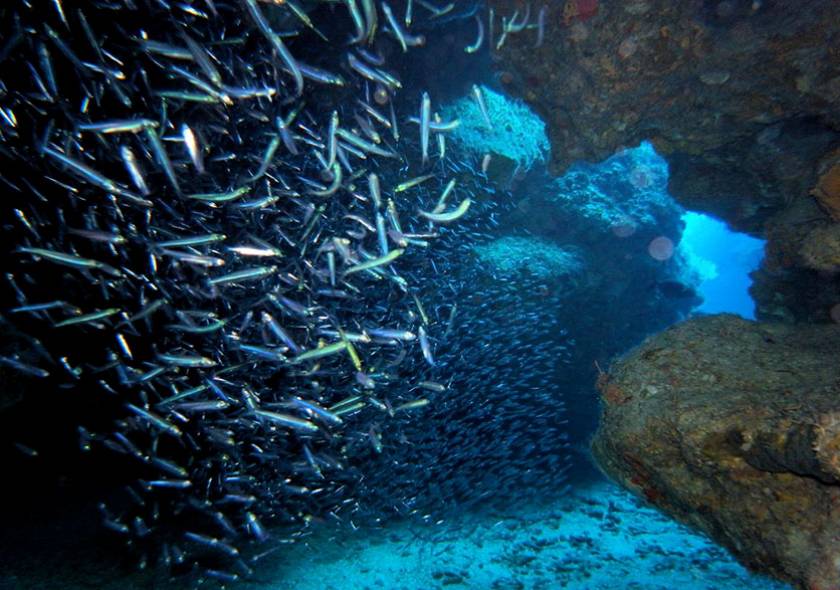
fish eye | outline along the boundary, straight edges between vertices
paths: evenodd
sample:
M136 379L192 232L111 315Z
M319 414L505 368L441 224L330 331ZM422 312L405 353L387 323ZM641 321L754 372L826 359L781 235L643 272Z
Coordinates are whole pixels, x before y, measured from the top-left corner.
M383 86L379 85L376 89L374 93L374 101L380 105L384 105L388 103L390 99L389 95L387 91Z

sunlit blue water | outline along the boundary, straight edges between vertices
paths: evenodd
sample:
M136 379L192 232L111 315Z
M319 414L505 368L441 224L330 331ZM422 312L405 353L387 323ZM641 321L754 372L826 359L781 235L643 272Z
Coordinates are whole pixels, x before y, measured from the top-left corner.
M748 291L751 284L750 273L759 267L763 254L764 240L759 239L729 230L726 224L710 216L696 212L687 212L682 218L686 225L680 246L694 255L693 261L703 279L697 289L705 301L695 311L712 314L725 312L738 314L747 319L755 319L755 305Z

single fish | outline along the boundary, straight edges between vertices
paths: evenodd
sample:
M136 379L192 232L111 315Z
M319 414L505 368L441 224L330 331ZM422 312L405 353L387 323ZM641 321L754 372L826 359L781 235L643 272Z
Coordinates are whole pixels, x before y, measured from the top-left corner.
M121 308L109 308L107 309L98 311L72 317L61 321L54 324L54 327L63 327L96 322L122 312Z
M424 327L420 326L418 329L418 334L419 340L421 347L422 353L424 358L430 366L434 367L435 363L427 333Z
M130 403L126 403L126 408L139 417L156 427L177 437L181 437L182 433L177 427L149 411Z
M303 399L299 397L291 397L291 402L294 406L299 408L310 414L336 426L341 426L344 422L340 417L331 411L326 409L315 403Z
M78 125L79 131L88 131L106 134L123 133L137 133L143 131L148 128L154 128L158 127L158 122L149 119L141 118L140 119L120 120L107 121L96 123L83 123Z
M160 138L156 131L152 128L146 127L144 131L152 152L158 164L163 170L171 186L177 194L181 195L181 190L172 163Z
M301 353L291 359L291 363L298 363L316 360L339 353L344 352L346 348L346 341L341 341L339 342L319 347Z
M277 266L261 266L252 268L245 269L210 279L209 282L212 285L220 285L232 283L239 283L254 280L258 280L274 274L277 270Z
M214 204L233 201L247 194L251 191L251 187L247 186L244 186L237 189L225 192L215 193L201 193L184 195L186 198Z
M241 0L241 1L252 20L258 29L269 42L287 69L292 75L295 83L296 95L302 95L304 86L303 76L298 66L297 62L288 50L282 40L272 29L269 23L258 6L255 0Z
M216 361L207 357L195 355L185 355L166 353L160 353L156 355L159 360L169 365L178 367L193 368L209 368L217 365Z
M466 213L469 208L472 200L466 197L459 205L457 208L447 213L436 213L419 210L418 213L425 218L435 223L449 223L462 217Z
M492 130L494 129L484 97L482 90L478 85L474 84L472 88L473 97L476 102L483 119L488 129Z
M219 233L212 233L210 234L198 235L161 241L152 243L153 246L161 248L165 248L203 245L215 243L226 240L226 235Z
M404 54L408 50L406 40L406 36L388 3L383 1L381 4L392 33L399 43Z
M431 107L430 98L427 92L423 92L421 101L420 114L421 151L422 155L422 162L424 166L428 163L428 152L430 131L431 115Z
M317 425L307 420L302 419L286 414L257 409L254 413L258 417L263 419L273 424L276 424L296 430L304 432L317 432L321 429Z
M469 54L476 53L480 49L483 44L484 40L484 27L482 19L479 15L475 15L475 19L477 26L477 37L475 41L471 44L465 47L465 52Z
M352 266L343 272L345 276L351 274L380 267L391 263L404 253L404 249L395 249L386 255Z
M183 124L181 127L181 134L188 153L198 174L202 174L205 172L202 148L198 145L198 140L195 134L187 124Z
M151 206L151 203L142 199L110 179L102 175L83 163L73 159L47 146L43 146L43 153L58 161L65 166L76 175L108 192L122 196L132 200L132 202L146 206Z
M114 277L122 277L123 273L117 269L100 261L81 257L56 251L41 248L21 247L17 251L47 260L51 262L78 269L95 269L100 270Z
M394 188L393 192L396 193L402 192L419 185L431 179L436 177L436 174L427 174L421 176L410 179L399 184Z
M430 402L429 400L424 398L414 400L410 401L397 406L394 408L394 412L404 411L418 408L423 407L429 404Z

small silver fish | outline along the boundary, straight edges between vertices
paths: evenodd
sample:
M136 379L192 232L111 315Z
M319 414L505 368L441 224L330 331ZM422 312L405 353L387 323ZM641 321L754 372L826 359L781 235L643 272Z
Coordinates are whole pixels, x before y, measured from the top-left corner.
M196 170L199 174L203 174L205 172L203 156L202 150L198 143L198 139L192 129L185 123L181 127L181 134L188 153Z
M422 155L422 162L424 166L428 163L428 152L430 131L431 115L431 105L430 98L427 92L423 92L421 101L420 114L421 149Z

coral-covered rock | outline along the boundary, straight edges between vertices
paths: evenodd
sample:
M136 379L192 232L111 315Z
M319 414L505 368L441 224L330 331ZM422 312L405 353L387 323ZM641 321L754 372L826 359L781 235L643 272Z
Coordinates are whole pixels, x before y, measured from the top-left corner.
M487 120L480 109L474 94L463 97L443 107L441 115L445 121L457 120L460 124L447 136L465 150L480 158L485 154L490 154L503 156L521 165L529 166L535 162L544 160L548 154L549 146L543 121L521 101L509 98L491 89L484 87L477 87L486 105Z
M835 3L827 0L795 5L770 1L646 0L600 4L571 0L546 4L546 41L537 49L530 31L509 35L499 51L500 65L518 74L508 89L522 95L547 121L555 171L562 171L578 160L601 161L621 147L650 139L672 166L672 183L676 196L701 202L705 209L720 214L738 228L758 232L770 213L784 204L789 195L804 195L816 184L818 160L840 141L840 111L836 108L840 90L840 56L836 45L827 41L840 33ZM508 17L523 6L510 0L491 1L498 15Z
M840 352L840 331L834 326L794 327L790 325L748 322L731 315L695 318L653 337L621 359L598 380L603 402L602 423L592 445L596 458L609 475L676 518L703 531L728 548L747 566L811 590L840 589L840 371L836 368Z
M828 0L794 3L765 0L638 0L608 3L568 0L544 5L544 42L537 47L537 34L531 27L508 35L494 54L507 90L521 97L546 120L552 151L551 165L556 174L580 160L601 161L625 146L649 140L666 159L670 168L669 192L685 207L706 212L726 220L733 228L769 238L770 271L777 258L784 262L784 268L807 267L799 254L802 240L811 227L840 219L840 54L836 40L840 34L836 2ZM515 0L490 0L497 16L506 18L527 13L526 3ZM785 290L787 273L778 273L759 291L769 297L766 308L775 305L776 289ZM804 309L782 308L771 317L825 317L824 309L815 314L807 305ZM801 201L811 206L810 216L803 219ZM811 275L805 283L827 278Z
M534 276L546 279L576 275L583 271L583 266L579 258L572 250L562 248L551 242L539 238L527 237L508 236L473 246L473 250L480 262L496 272L506 275L514 275L519 272L526 271Z

